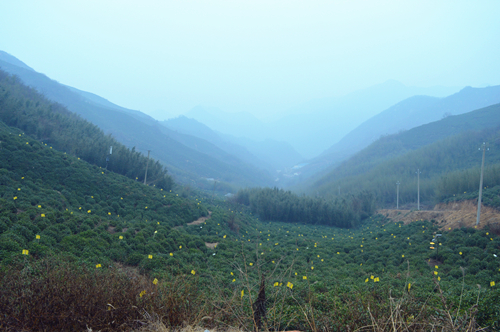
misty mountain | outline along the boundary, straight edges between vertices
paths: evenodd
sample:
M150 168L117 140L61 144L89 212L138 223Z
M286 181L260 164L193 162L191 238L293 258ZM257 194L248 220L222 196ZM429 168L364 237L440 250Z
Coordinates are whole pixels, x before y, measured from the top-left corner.
M303 161L304 159L289 143L270 139L266 139L261 141L257 141L244 137L236 137L229 135L224 135L223 137L245 147L247 149L253 154L264 160L274 166L276 170L281 170L293 167L296 164Z
M239 138L245 137L255 141L262 141L266 139L288 142L299 154L308 158L312 158L318 155L338 141L351 130L364 121L397 103L409 97L420 94L442 97L457 91L459 88L434 87L428 88L408 87L397 81L391 80L383 83L339 97L327 98L312 100L280 113L279 116L268 117L267 122L261 121L249 113L245 112L232 113L223 111L217 108L198 106L183 114L205 124L213 130Z
M447 116L461 114L500 102L500 86L482 88L475 88L467 87L452 95L444 98L425 96L414 96L402 101L369 119L350 132L337 143L333 145L319 156L311 160L308 165L303 171L307 174L312 174L337 164L363 149L382 136L393 134L435 121Z
M335 143L361 123L395 104L409 97L420 94L428 94L434 96L446 96L458 90L458 88L452 88L436 87L428 88L408 87L397 81L390 80L383 83L362 90L356 91L341 97L319 99L310 101L287 111L288 115L269 124L272 129L271 138L285 140L294 146L300 153L308 158L315 157Z
M242 137L238 137L214 131L207 126L194 119L190 119L184 116L179 117L161 122L167 127L171 129L207 140L223 150L236 156L242 160L258 167L266 169L274 173L277 170L293 167L297 163L302 161L303 157L297 152L293 148L290 144L269 139L258 141Z
M194 119L191 119L184 116L178 116L180 117L170 119L160 122L161 124L175 132L189 135L200 138L209 142L228 153L233 155L245 162L263 169L266 169L271 172L275 171L276 168L269 163L257 157L251 153L244 147L225 139L219 134L214 131L207 126Z
M500 104L496 104L481 109L453 116L448 116L440 120L413 128L400 133L382 137L377 140L326 174L316 179L309 187L309 192L318 192L324 194L333 194L339 184L346 188L346 183L359 182L358 187L363 187L361 178L365 179L367 174L371 174L377 170L382 172L382 168L392 169L391 160L395 160L399 163L403 163L402 156L413 156L412 162L415 169L431 163L426 159L433 159L432 163L439 165L425 171L429 173L438 174L443 171L449 171L465 166L470 167L472 157L477 165L478 156L463 152L464 147L469 145L468 139L474 138L476 146L472 151L477 151L478 146L489 137L498 133L496 128L500 128ZM437 147L440 143L446 145L448 150L448 155L441 153ZM453 146L448 139L454 137L462 143ZM425 152L411 152L423 150ZM393 175L389 172L386 176Z
M96 95L63 85L35 71L14 57L2 51L0 62L0 68L18 77L27 85L33 87L50 100L58 102L87 120L97 125L107 134L111 134L119 141L128 147L135 147L138 151L145 153L150 149L152 156L165 164L175 179L184 183L199 183L201 178L213 178L241 186L266 185L271 182L271 177L265 172L245 163L208 142L197 137L179 134L161 125L154 119L138 111L130 110L111 103L105 99Z
M261 140L269 138L269 134L270 128L261 121L248 112L237 112L235 113L225 112L217 108L202 106L196 106L184 114L187 118L192 118L204 124L215 131L231 135L237 137L246 137L255 140Z

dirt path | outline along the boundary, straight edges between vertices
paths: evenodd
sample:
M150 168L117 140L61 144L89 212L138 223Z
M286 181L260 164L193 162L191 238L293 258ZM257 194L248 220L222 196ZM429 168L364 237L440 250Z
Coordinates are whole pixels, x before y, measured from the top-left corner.
M211 249L215 249L215 248L218 244L218 242L212 243L205 242L206 247Z
M201 217L198 219L190 223L187 223L187 225L199 225L203 223L207 220L211 218L212 211L208 211L209 213L208 217Z
M473 227L476 225L477 209L477 204L473 200L453 203L443 204L439 204L435 206L434 210L419 211L415 210L402 210L382 209L377 212L395 221L402 221L406 224L419 220L435 220L440 228L447 230L464 227ZM480 223L478 228L482 228L490 224L500 224L500 211L489 207L482 206Z

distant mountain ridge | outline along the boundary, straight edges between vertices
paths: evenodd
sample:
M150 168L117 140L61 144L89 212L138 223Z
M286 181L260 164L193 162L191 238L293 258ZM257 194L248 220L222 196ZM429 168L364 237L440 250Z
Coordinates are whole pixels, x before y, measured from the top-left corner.
M335 144L325 151L319 156L309 161L309 165L303 170L310 175L334 166L354 155L359 151L368 146L382 136L389 135L414 128L424 124L433 122L450 115L458 115L491 105L500 103L500 86L494 86L483 88L477 88L467 87L452 95L444 98L440 98L425 96L414 96L406 99L365 121Z
M204 139L212 143L227 152L236 155L241 159L258 167L265 168L272 172L286 168L290 168L304 159L298 152L296 152L290 144L269 139L258 141L243 137L238 137L228 134L214 131L206 125L201 123L194 119L187 118L186 116L179 116L179 117L163 121L162 124L171 129Z
M354 179L364 177L375 169L380 169L382 165L390 165L392 160L401 160L401 156L409 154L415 156L418 151L431 151L430 146L439 142L446 145L445 140L469 132L473 133L484 131L485 135L491 135L491 129L500 128L500 103L462 114L449 116L437 121L422 125L400 133L382 137L321 177L319 176L308 187L310 192L331 193L336 184L355 181ZM462 156L462 160L451 163L442 161L446 165L440 165L441 168L448 168L453 170L464 162L470 160L471 156ZM456 147L452 160L460 158L461 147ZM433 163L437 165L443 156L435 155L438 160ZM414 169L420 166L417 162ZM422 159L430 156L421 156ZM426 172L432 172L431 168ZM457 139L464 141L461 137Z
M50 99L62 104L72 111L100 127L106 134L111 134L119 141L128 147L135 147L139 151L144 153L151 149L151 155L165 164L176 180L185 183L204 185L202 178L213 178L239 186L266 185L271 183L272 179L269 174L232 156L210 143L197 137L176 133L161 125L154 119L138 111L130 110L111 103L105 99L94 94L69 87L52 80L45 75L38 73L14 57L2 51L0 61L0 68L11 74L18 76L26 85L33 87Z
M281 139L289 142L303 155L309 158L316 157L358 126L363 120L368 119L401 101L414 95L425 94L443 97L457 91L459 88L449 88L437 87L429 88L409 87L395 80L389 80L385 82L340 97L313 100L296 107L289 112L295 113L269 124L272 129L273 134L272 138L281 137Z
M394 79L389 81L339 97L318 99L312 100L281 113L281 117L272 119L267 122L260 120L248 112L230 113L213 107L197 106L185 113L186 117L195 119L205 124L216 131L239 138L244 137L257 141L268 139L287 142L302 156L309 158L315 157L339 140L362 121L413 95L420 94L428 94L443 97L457 91L456 87L449 88L439 87L426 88L408 87Z

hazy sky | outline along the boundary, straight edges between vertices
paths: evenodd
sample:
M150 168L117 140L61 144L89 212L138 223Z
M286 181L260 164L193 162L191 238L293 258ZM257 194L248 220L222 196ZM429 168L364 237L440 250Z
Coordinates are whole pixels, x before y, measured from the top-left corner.
M340 95L392 79L414 86L479 86L500 84L500 1L448 1L432 0L362 1L348 0L344 1L200 0L117 1L70 0L1 0L0 5L0 49L15 56L33 68L62 83L95 93L125 107L139 110L161 119L184 112L199 104L220 108L226 111L248 111L260 117L275 111L281 111L311 99Z

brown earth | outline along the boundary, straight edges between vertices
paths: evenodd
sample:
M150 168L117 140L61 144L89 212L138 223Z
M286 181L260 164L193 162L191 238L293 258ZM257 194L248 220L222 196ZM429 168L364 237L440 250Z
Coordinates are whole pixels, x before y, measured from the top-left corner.
M215 248L218 244L218 242L214 243L211 243L205 242L206 247L210 249L215 249Z
M209 213L208 217L201 217L198 219L190 223L187 223L187 225L198 225L203 223L207 220L211 218L212 211L208 211Z
M402 221L406 224L416 221L423 220L435 220L440 228L446 230L452 230L456 228L467 227L475 227L477 215L477 202L469 201L456 202L444 204L444 203L436 205L433 210L403 210L381 209L376 212L396 222ZM480 222L477 228L482 228L488 225L491 226L495 224L500 226L500 211L493 208L481 205L481 213Z

